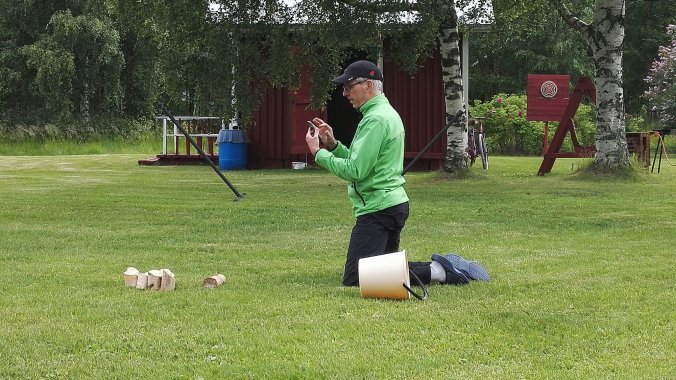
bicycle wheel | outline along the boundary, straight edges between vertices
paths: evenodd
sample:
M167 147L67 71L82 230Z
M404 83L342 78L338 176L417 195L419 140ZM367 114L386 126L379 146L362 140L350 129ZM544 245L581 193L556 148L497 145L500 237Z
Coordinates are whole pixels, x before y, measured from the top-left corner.
M477 147L478 153L481 157L481 158L483 169L488 169L488 155L487 148L485 143L485 139L484 135L482 133L478 134L478 140Z

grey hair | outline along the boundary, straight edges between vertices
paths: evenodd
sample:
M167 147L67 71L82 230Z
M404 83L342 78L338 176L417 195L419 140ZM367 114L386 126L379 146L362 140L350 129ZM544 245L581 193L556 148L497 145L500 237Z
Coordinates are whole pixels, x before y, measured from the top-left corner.
M380 80L371 79L369 78L358 77L356 78L355 78L353 83L361 83L365 82L369 79L373 84L373 86L375 90L378 94L383 93L383 82Z
M383 82L379 80L372 80L373 85L376 92L381 93L383 92Z

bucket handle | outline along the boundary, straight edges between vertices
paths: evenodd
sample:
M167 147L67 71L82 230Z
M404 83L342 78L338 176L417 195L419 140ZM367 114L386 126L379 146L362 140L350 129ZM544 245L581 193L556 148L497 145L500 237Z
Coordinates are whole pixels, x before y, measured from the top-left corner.
M413 291L406 283L403 283L403 286L407 291L418 299L424 301L428 296L428 287L424 285L422 281L419 278L413 271L409 269L409 272L412 277L417 281L419 286L422 287L423 291L423 295L422 296Z

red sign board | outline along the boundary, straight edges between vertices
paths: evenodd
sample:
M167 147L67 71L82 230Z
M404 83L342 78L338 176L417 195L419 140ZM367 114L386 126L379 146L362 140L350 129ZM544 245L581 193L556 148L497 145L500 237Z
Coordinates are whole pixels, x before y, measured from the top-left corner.
M527 120L532 121L559 121L566 108L569 100L570 82L570 75L552 75L528 74L527 101Z

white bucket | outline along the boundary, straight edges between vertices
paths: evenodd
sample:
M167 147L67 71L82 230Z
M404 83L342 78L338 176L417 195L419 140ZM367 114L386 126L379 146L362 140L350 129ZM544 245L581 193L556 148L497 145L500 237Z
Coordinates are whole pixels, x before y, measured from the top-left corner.
M359 259L358 267L359 279L361 296L365 298L384 298L391 299L406 300L410 298L411 290L408 263L405 250L398 252ZM424 298L413 293L417 298L422 299L426 298L427 294L427 289L423 286L425 293Z
M300 169L305 169L307 165L305 162L292 162L292 168L297 170Z

